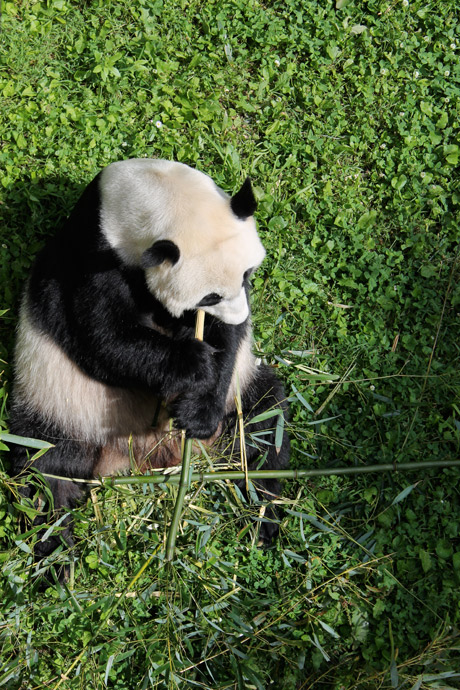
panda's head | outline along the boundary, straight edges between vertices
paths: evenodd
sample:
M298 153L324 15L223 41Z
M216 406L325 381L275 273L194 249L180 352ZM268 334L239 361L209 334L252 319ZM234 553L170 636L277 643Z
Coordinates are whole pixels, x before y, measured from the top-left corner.
M249 310L244 282L248 276L263 260L265 251L258 236L253 215L256 205L249 179L245 182L237 194L230 197L217 187L210 177L181 163L149 159L132 159L111 164L102 171L100 183L101 203L101 230L109 243L126 265L143 267L149 289L173 316L180 317L185 311L200 308L229 324L240 324L248 317Z

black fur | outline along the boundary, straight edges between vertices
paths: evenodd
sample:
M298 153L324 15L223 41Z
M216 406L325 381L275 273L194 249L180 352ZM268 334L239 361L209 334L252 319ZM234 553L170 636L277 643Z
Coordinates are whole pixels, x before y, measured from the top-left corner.
M232 210L237 217L243 220L251 216L255 213L257 207L257 203L253 193L250 178L247 177L241 188L231 199L230 204Z
M45 247L36 258L26 291L28 315L37 329L51 338L83 372L92 378L109 386L122 387L141 392L150 392L164 399L174 399L169 408L177 428L185 428L188 437L202 439L212 436L221 423L224 430L234 429L235 413L225 414L225 406L238 348L250 324L228 325L207 314L203 343L194 338L195 313L187 312L180 318L174 318L148 290L143 269L125 266L100 231L99 175L86 189L65 226ZM13 400L11 412L11 433L49 440L56 445L34 463L41 472L84 479L91 478L101 449L78 439L70 439L67 431L44 421L39 410L32 410L18 400ZM270 368L261 365L255 372L253 381L243 393L243 414L250 417L274 406L286 408L282 386ZM71 482L50 480L55 510L73 507L82 494L81 486ZM262 447L268 453L264 468L271 469L284 467L288 461L289 441L285 433L281 451L277 453L274 445ZM239 216L250 211L252 191L246 183L232 201L232 209ZM14 446L12 450L13 473L19 473L28 466L28 454L22 446ZM166 240L144 260L156 261L160 255L173 262L176 256ZM248 445L248 458L254 467L261 452ZM280 490L277 482L263 481L263 488L275 494ZM277 529L271 523L263 523L262 533L267 539ZM40 556L55 549L56 540L40 545ZM143 324L145 314L155 325L155 329ZM274 421L270 419L257 427L272 427ZM71 543L69 530L64 537ZM248 277L244 282L248 291Z
M278 451L275 442L276 417L270 417L264 421L247 424L245 431L247 435L246 453L249 470L262 469L271 470L284 469L288 464L290 452L290 445L288 433L284 430L281 447ZM282 410L285 423L288 423L288 407L283 387L272 368L266 365L260 365L255 373L254 378L242 396L242 408L245 421L249 422L253 418L269 410ZM278 511L273 507L269 506L265 513L265 519L260 528L260 536L264 542L269 543L278 532ZM261 498L269 503L274 498L280 494L281 488L280 482L275 479L264 479L254 483L255 487L261 489ZM234 411L227 419L228 428L234 429L238 420ZM259 444L251 438L251 433L256 437L259 432L266 432L262 437L264 442ZM266 457L263 465L259 467L260 460L266 453ZM239 487L244 491L245 482L238 482ZM239 452L239 448L235 447L235 451Z
M174 242L167 240L160 240L156 242L147 250L142 254L141 264L144 269L158 265L167 260L174 264L180 259L180 250Z

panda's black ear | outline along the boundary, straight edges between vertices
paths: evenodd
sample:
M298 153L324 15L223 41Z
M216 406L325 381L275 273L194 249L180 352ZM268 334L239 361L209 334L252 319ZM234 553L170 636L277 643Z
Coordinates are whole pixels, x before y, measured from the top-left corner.
M141 259L141 266L145 269L160 265L166 260L170 261L174 265L180 259L180 251L177 245L173 242L169 240L159 240L143 253Z
M241 188L230 200L230 205L233 212L237 217L243 220L253 215L257 207L257 203L252 188L250 178L247 177Z

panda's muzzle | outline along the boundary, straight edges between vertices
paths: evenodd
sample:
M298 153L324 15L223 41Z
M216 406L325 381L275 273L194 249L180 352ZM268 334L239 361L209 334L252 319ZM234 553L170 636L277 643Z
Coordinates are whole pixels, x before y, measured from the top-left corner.
M239 294L235 297L230 299L225 299L215 294L216 301L207 302L207 305L198 305L207 313L211 314L225 323L233 325L237 325L244 322L247 318L249 314L249 309L245 287L242 287Z

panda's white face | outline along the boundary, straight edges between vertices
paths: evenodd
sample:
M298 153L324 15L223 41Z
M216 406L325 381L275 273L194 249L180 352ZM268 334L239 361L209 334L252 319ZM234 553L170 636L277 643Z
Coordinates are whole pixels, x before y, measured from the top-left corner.
M257 233L254 218L234 203L238 194L232 200L206 175L180 163L148 159L133 159L112 164L102 172L100 187L102 200L101 209L101 226L106 239L126 264L144 267L148 288L173 316L180 317L184 311L199 307L230 325L241 323L248 317L249 310L243 281L263 260L265 252Z

